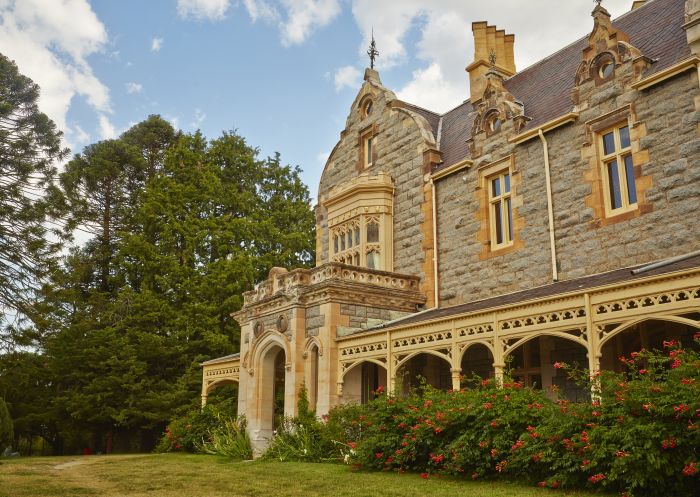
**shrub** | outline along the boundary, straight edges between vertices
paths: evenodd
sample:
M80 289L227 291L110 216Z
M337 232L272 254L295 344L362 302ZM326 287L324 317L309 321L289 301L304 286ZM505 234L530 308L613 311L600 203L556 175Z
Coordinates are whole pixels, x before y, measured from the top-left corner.
M171 421L167 427L163 436L155 449L158 452L182 451L189 452L197 452L203 441L207 440L212 432L221 425L221 421L219 412L215 406L206 405L203 409L196 409L184 416Z
M8 409L4 399L0 398L0 452L2 452L6 446L13 444L14 436L13 423Z
M330 461L336 459L334 455L334 445L328 437L326 427L309 407L308 398L306 388L302 387L297 405L297 416L293 418L285 418L280 424L267 449L261 457L265 459L283 461L296 461L315 462Z
M236 460L249 460L253 458L253 452L250 438L246 428L246 422L244 417L235 418L217 414L218 424L214 428L209 431L208 436L204 441L197 445L198 452L209 454L226 456Z
M591 488L620 491L627 495L663 495L692 496L698 484L698 449L700 445L700 355L673 342L665 342L665 351L642 351L620 359L628 367L624 373L605 372L590 380L588 372L555 364L596 393L593 401L569 402L563 399L552 401L543 392L524 387L508 377L500 388L493 380L482 381L477 388L446 392L423 386L422 395L412 394L404 398L382 395L360 410L352 412L352 418L343 430L357 437L354 461L369 469L464 475L471 478L504 478L528 480L540 486Z

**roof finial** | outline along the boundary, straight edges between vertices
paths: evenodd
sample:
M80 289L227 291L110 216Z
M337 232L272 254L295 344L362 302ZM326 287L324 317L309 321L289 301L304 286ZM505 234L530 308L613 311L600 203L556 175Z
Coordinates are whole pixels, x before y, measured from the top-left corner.
M368 57L369 55L370 61L370 68L374 70L374 64L375 58L379 56L379 52L376 48L376 45L373 34L373 27L372 30L372 36L370 46L367 52Z
M497 57L496 51L493 49L491 49L489 55L489 61L491 69L495 69Z
M598 5L596 6L601 6L602 0L594 0L594 2Z

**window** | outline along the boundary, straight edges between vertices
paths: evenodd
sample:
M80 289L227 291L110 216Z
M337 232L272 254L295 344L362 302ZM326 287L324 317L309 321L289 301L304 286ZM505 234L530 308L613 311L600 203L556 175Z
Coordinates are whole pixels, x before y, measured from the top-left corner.
M365 138L364 142L363 161L363 167L371 167L373 160L373 145L374 137L370 136Z
M362 215L354 219L335 227L333 231L333 261L356 266L362 266L372 269L382 269L381 254L382 244L380 240L380 217L372 215ZM364 233L364 239L360 238Z
M629 124L624 124L600 133L600 145L602 176L604 185L606 212L613 215L632 210L637 209L637 194L631 150Z
M489 198L489 213L491 229L491 244L492 248L498 248L511 244L513 240L513 220L511 194L511 176L508 170L488 178Z

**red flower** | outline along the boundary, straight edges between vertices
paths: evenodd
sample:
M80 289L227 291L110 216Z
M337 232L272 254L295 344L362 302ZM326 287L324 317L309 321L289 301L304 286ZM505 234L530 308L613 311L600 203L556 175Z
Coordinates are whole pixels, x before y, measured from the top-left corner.
M587 479L590 481L590 482L596 484L602 480L605 479L605 475L603 473L600 473L593 475Z
M380 387L379 385L375 391L376 394L378 395L384 392L384 387L380 385Z
M669 439L665 440L662 441L662 448L665 449L671 449L675 448L677 443L674 437Z
M666 348L671 348L676 346L677 344L678 346L678 341L676 340L672 340L668 341L663 341L663 347Z
M440 427L435 427L434 429L434 433L437 434L439 434L442 430L442 428Z
M545 481L541 481L537 483L537 486L540 487L545 487L547 486L547 482Z
M689 462L683 469L683 474L686 476L692 476L696 474L697 472L696 462Z
M671 365L671 368L674 369L680 366L681 364L681 363L680 359L676 358Z
M479 476L476 472L471 475L472 480L476 480L478 477Z
M560 483L559 482L559 481L554 480L556 481L551 482L550 487L553 488L558 488Z
M695 379L683 378L680 382L686 385L689 385L694 383L695 381Z
M497 456L498 452L496 448L492 448L490 452L491 456L495 458Z
M556 369L560 369L566 367L566 364L562 362L555 362L553 365L554 368Z
M675 406L674 407L674 411L681 413L684 412L688 411L688 409L689 409L687 405L683 403L679 404L681 405Z
M443 462L444 460L444 455L442 454L438 454L440 455L431 455L430 460L431 458L431 461L437 464L439 464Z
M498 426L498 424L496 420L495 420L490 423L490 425L493 429L494 428Z
M644 369L640 369L639 372L639 374L643 374L641 375L648 373L648 370Z
M543 453L541 452L536 454L535 453L532 457L532 460L535 462L539 462L542 458L543 457Z
M489 410L487 409L491 409L493 405L491 404L493 403L487 402L485 404L484 402L483 408Z
M375 453L375 458L378 459L382 458L383 457L383 453L381 452L377 452L379 453Z
M485 448L487 444L487 442L485 441L480 441L479 443L479 447L481 448Z
M420 474L420 477L423 479L427 479L429 478L429 474L424 472Z
M629 453L624 451L616 451L615 455L617 456L615 457L625 457L629 456Z
M357 443L355 442L347 442L347 444L351 449L355 449L357 447Z
M525 445L525 442L523 440L519 440L514 444L512 445L511 450L514 451L515 451L521 448Z

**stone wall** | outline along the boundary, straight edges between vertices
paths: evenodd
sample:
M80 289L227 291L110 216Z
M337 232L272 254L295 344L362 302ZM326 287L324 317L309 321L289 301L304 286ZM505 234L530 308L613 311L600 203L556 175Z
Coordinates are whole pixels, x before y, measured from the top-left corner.
M346 336L354 333L380 324L384 322L399 318L408 314L408 313L382 308L351 304L340 304L340 311L341 316L347 317L347 326L338 327L337 336Z
M327 214L323 204L331 188L345 183L363 173L375 174L381 171L390 175L395 184L393 242L394 248L393 271L424 277L422 266L425 258L422 245L424 216L421 207L423 200L423 153L432 139L432 132L424 118L407 110L399 108L394 94L380 85L377 81L365 82L353 105L340 140L329 158L319 185L319 203L317 207L317 235L319 239L317 258L317 265L328 262L329 256ZM358 166L360 154L360 132L373 124L377 126L375 142L376 159L371 167L360 170ZM358 102L369 93L373 95L374 109L371 115L363 119L357 107Z
M320 305L314 305L306 308L306 327L305 336L308 337L314 336L318 336L320 330L325 324L325 315L321 314Z
M683 254L700 248L697 214L700 208L700 140L698 136L699 113L695 111L694 98L698 93L698 73L691 70L647 90L636 91L624 83L616 82L582 92L583 110L576 121L546 134L549 150L559 280L575 278ZM517 146L507 142L508 128L486 140L475 140L475 166L437 181L439 261L439 282L441 305L452 305L542 285L552 282L543 146L538 137ZM591 180L591 159L585 152L592 140L587 122L624 106L630 106L634 157L641 208L632 215L613 222L602 218L587 200L602 183ZM525 223L518 233L521 244L517 249L485 259L481 256L486 244L477 237L483 215L476 194L480 167L509 155L513 155L518 182L513 194L521 198L514 205Z

